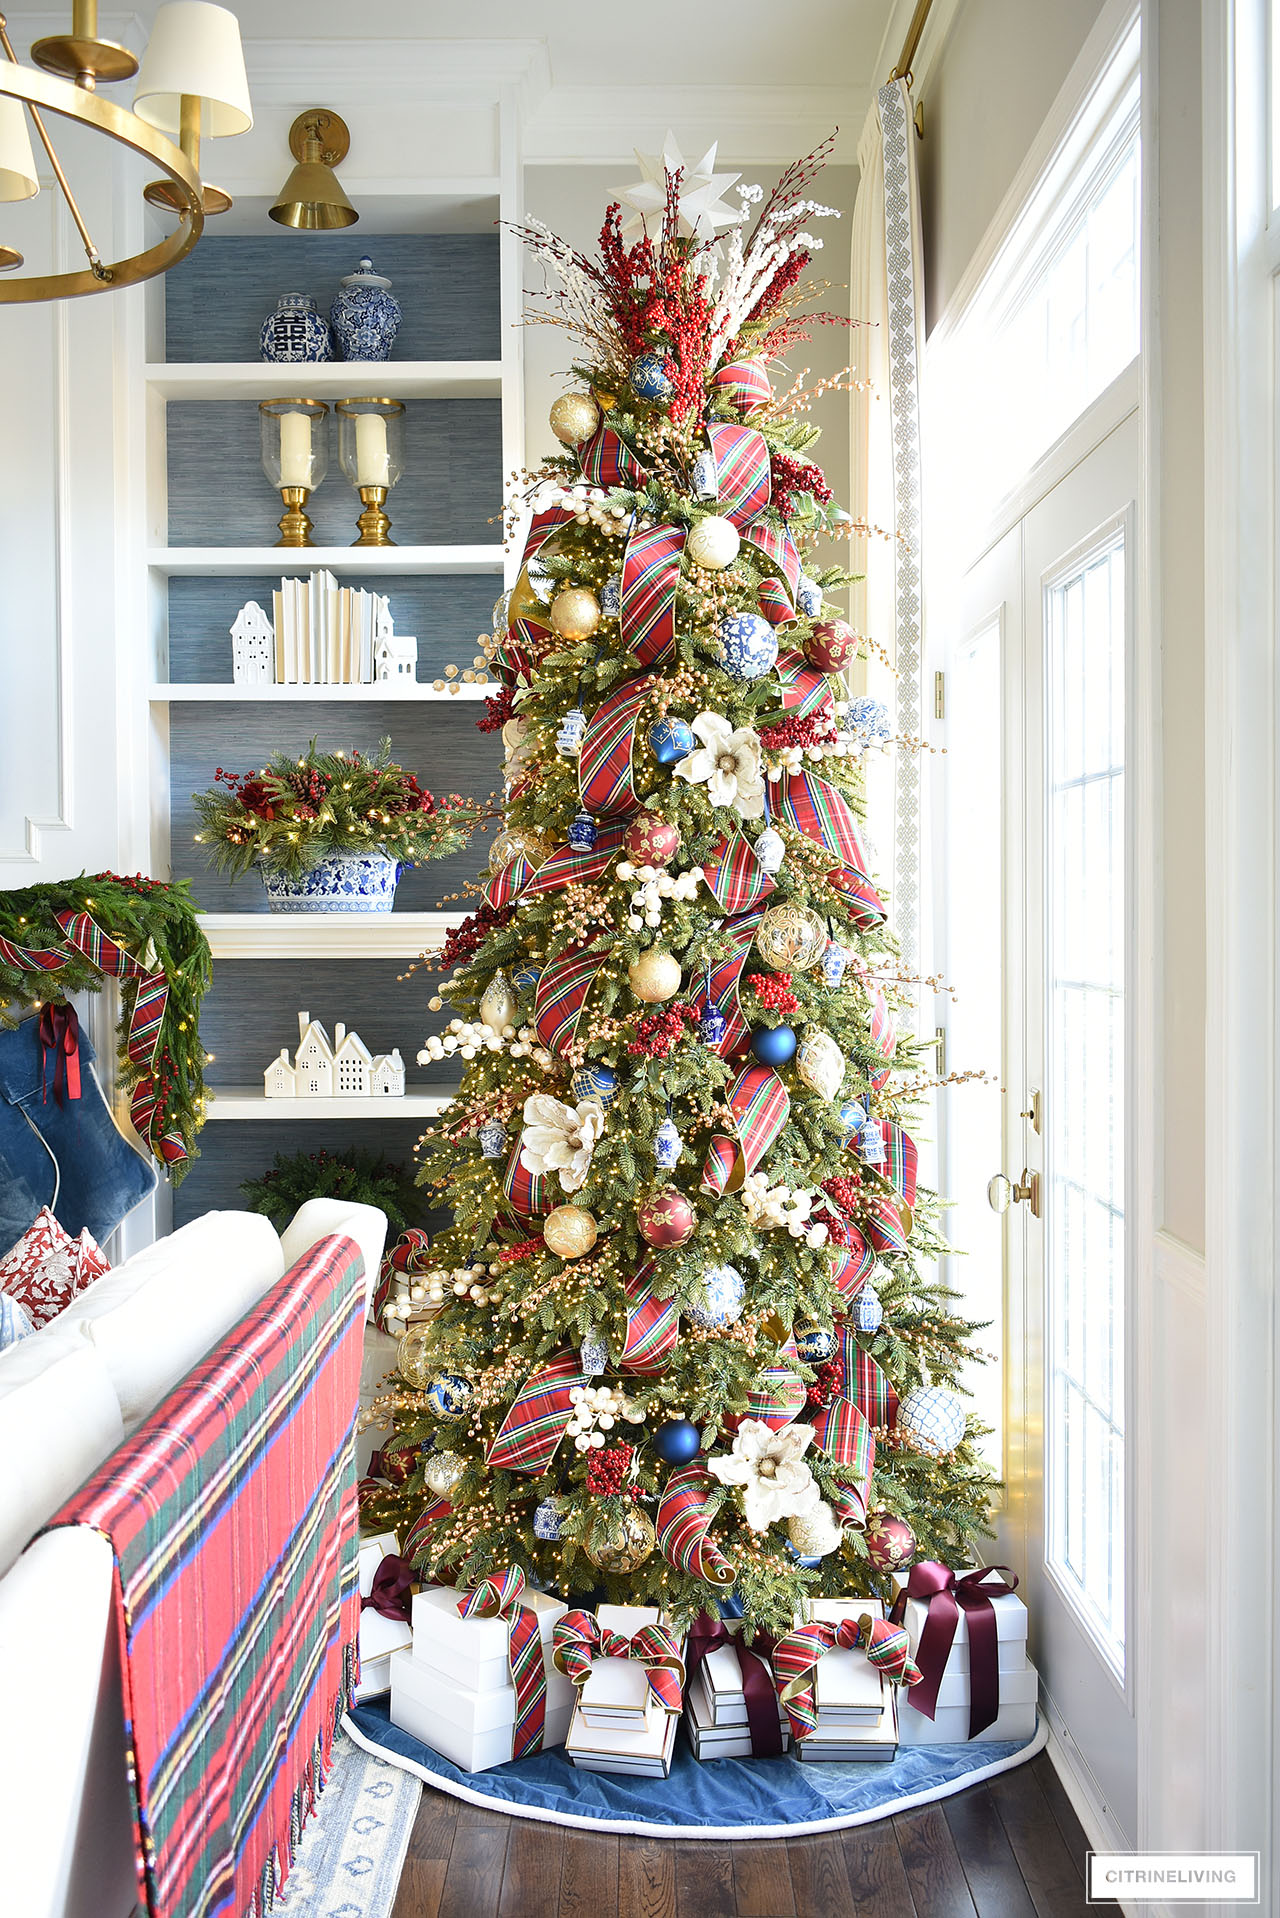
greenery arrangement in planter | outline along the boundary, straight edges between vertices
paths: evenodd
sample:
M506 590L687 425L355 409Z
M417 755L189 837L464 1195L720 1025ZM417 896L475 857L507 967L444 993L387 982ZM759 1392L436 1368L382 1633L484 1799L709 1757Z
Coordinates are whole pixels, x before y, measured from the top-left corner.
M374 1153L358 1150L335 1153L322 1149L288 1156L276 1154L272 1167L256 1178L244 1181L240 1187L250 1209L265 1214L279 1230L308 1198L330 1197L379 1207L388 1217L387 1244L391 1244L410 1224L419 1220L426 1212L423 1194L416 1189L414 1169Z

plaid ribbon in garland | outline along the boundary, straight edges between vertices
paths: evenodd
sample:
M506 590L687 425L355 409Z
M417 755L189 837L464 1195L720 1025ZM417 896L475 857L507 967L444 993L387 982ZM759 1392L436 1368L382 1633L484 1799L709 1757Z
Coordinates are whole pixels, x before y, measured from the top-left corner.
M734 1134L714 1136L704 1164L701 1184L704 1191L717 1195L724 1192L740 1167L743 1179L751 1174L787 1124L790 1111L790 1096L774 1069L754 1064L743 1069L729 1088L726 1101L734 1117Z
M913 1140L903 1127L895 1121L886 1121L881 1123L886 1152L885 1164L876 1169L908 1206L914 1205L917 1186L918 1152Z
M557 505L546 508L533 514L526 537L522 558L522 566L526 565L539 551L551 534L571 521L575 516L565 507Z
M706 430L717 473L718 512L740 529L751 523L770 501L771 485L769 449L762 435L755 428L734 424L711 424Z
M534 872L531 862L521 853L491 879L485 890L484 896L487 903L494 911L502 910L518 898L525 889Z
M559 1619L554 1628L554 1663L579 1689L587 1681L595 1658L620 1658L640 1660L645 1666L650 1698L672 1715L682 1709L685 1668L678 1638L669 1628L657 1623L646 1624L629 1638L600 1623L595 1614L582 1610L570 1610Z
M748 1396L747 1410L742 1416L756 1419L778 1431L795 1418L806 1402L808 1389L803 1380L783 1361L762 1368ZM735 1429L740 1420L730 1419L725 1421L726 1429Z
M604 700L587 723L578 758L579 789L583 808L597 819L632 811L637 804L632 761L636 724L652 682L650 675L641 675L627 681Z
M544 1218L559 1201L550 1173L531 1172L523 1162L521 1138L516 1139L503 1178L503 1194L512 1212L520 1219L530 1221Z
M523 1473L541 1473L551 1461L572 1415L571 1388L588 1383L577 1354L565 1353L529 1376L486 1452L486 1463L490 1470L505 1469Z
M876 1262L876 1255L856 1226L846 1222L848 1244L843 1247L830 1246L833 1282L844 1307L849 1307L862 1289Z
M726 913L733 916L748 910L774 890L774 881L765 871L744 834L736 829L722 834L702 868L707 886Z
M827 883L843 894L854 926L860 930L870 930L882 924L887 917L886 909L870 880L863 874L838 868L827 873Z
M591 849L576 849L566 844L554 850L532 876L525 887L525 895L531 898L575 884L585 884L600 878L621 848L625 830L623 825L599 827L595 844Z
M800 652L790 650L780 652L775 669L782 691L782 704L785 711L799 717L805 717L820 709L830 715L834 714L834 699L829 676L806 661Z
M622 642L645 668L658 664L668 657L674 644L676 586L686 530L664 523L650 528L633 530L626 547L622 577L620 620Z
M531 683L536 674L549 629L526 619L516 619L511 622L506 633L495 648L490 661L490 666L499 682L513 691L522 680L527 684Z
M778 815L813 841L828 848L843 867L869 877L869 861L859 834L856 820L847 802L830 782L813 773L804 770L797 772L784 772L776 784L776 796L772 802Z
M437 1525L452 1512L451 1502L445 1497L433 1497L423 1507L404 1535L402 1555L410 1564L420 1565L424 1562L432 1533Z
M866 1197L859 1216L866 1238L878 1254L904 1254L908 1248L907 1234L901 1212L893 1200L885 1194Z
M593 436L577 447L577 455L584 477L594 485L604 488L643 489L647 479L645 468L631 448L612 427L602 423Z
M543 969L536 988L533 1024L541 1044L554 1053L564 1053L572 1043L588 993L605 955L597 950L580 951L574 947Z
M874 1432L860 1407L848 1397L839 1396L814 1416L812 1423L816 1445L837 1464L857 1474L856 1482L841 1484L838 1491L827 1495L841 1524L865 1527L876 1448Z
M653 1262L647 1259L624 1284L629 1306L624 1350L618 1362L620 1369L641 1375L656 1374L664 1371L677 1344L679 1316L674 1299L657 1299L652 1290Z
M790 532L783 528L774 526L763 520L757 520L746 529L745 537L778 571L793 606L802 571L800 556Z
M711 376L711 385L745 417L769 404L773 397L772 387L765 367L759 360L736 360L719 367Z
M680 1571L726 1587L734 1583L735 1569L709 1538L708 1495L713 1488L712 1479L701 1464L693 1463L672 1473L662 1496L656 1520L657 1543L664 1557Z
M747 1025L739 1002L739 982L765 908L759 905L724 923L721 930L731 942L729 954L711 970L706 991L707 1000L720 1011L727 1023L724 1036L715 1049L722 1058L732 1053L747 1033Z
M796 618L792 602L782 581L768 576L761 582L758 594L758 606L761 615L775 626L784 624Z
M545 1727L546 1677L540 1627L536 1612L521 1602L527 1583L519 1567L508 1567L499 1579L485 1578L458 1600L457 1609L460 1618L504 1618L508 1624L508 1661L516 1699L512 1755L513 1761L542 1749Z
M839 1330L845 1373L844 1389L846 1396L852 1398L870 1425L875 1428L892 1428L896 1423L899 1403L897 1395L882 1367L860 1344L851 1328L844 1324Z

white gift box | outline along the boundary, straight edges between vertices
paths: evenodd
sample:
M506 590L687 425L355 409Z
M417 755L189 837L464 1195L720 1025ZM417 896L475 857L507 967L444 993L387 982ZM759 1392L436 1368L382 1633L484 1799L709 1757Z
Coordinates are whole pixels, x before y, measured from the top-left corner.
M883 1689L883 1707L877 1718L872 1723L828 1725L821 1721L809 1737L795 1740L793 1753L805 1762L890 1762L896 1757L899 1741L899 1714L895 1687L886 1685Z
M399 1651L391 1659L391 1722L406 1730L468 1772L481 1772L512 1760L517 1698L512 1684L478 1690L469 1688L421 1661L409 1651ZM543 1744L543 1750L564 1745L573 1714L573 1687L568 1686L569 1696L553 1695L549 1676Z
M885 1705L885 1687L879 1671L869 1663L865 1649L834 1646L823 1654L815 1669L815 1703L820 1729L851 1726L879 1727ZM866 1616L883 1618L883 1605L877 1600L839 1599L816 1599L811 1606L815 1620L837 1623Z
M356 1690L357 1701L386 1693L391 1683L390 1663L392 1654L412 1645L412 1630L408 1621L386 1618L371 1607L363 1606L359 1629L359 1644L361 1675ZM396 1534L390 1532L361 1539L358 1551L358 1581L361 1599L369 1596L378 1566L385 1556L400 1554Z
M742 1721L734 1723L717 1720L707 1674L705 1660L689 1690L686 1707L686 1727L695 1757L702 1762L720 1758L748 1758L753 1755L744 1704ZM789 1728L784 1721L782 1728L782 1751L786 1751L791 1744ZM708 1660L718 1654L708 1654Z
M494 1691L510 1687L509 1624L505 1617L462 1619L457 1608L463 1594L454 1588L432 1587L414 1596L412 1616L412 1643L415 1660L471 1691ZM559 1599L526 1587L520 1602L538 1618L549 1689L554 1677L560 1702L572 1703L574 1687L552 1669L551 1661L553 1628L569 1607Z
M594 1726L585 1721L580 1705L575 1711L565 1744L566 1753L576 1768L591 1771L667 1777L670 1772L679 1714L656 1710L643 1728L635 1729L615 1724Z
M699 1668L698 1676L705 1688L712 1721L716 1727L738 1728L749 1724L741 1668L736 1650L731 1646L720 1646L706 1655ZM769 1675L772 1684L772 1676L767 1661L760 1661Z
M953 1673L949 1666L939 1688L937 1710L932 1720L913 1707L909 1687L900 1716L900 1742L905 1745L969 1742L970 1695L968 1671ZM1038 1672L1028 1661L1020 1669L999 1673L999 1711L994 1721L977 1735L975 1742L1024 1741L1033 1737L1036 1728Z
M1001 1673L1025 1670L1028 1626L1027 1608L1019 1596L1014 1593L991 1598L998 1643L998 1667ZM969 1671L969 1637L967 1612L961 1608L946 1667L947 1674ZM928 1615L927 1600L908 1599L903 1619L913 1650L918 1646ZM899 1592L906 1586L909 1573L893 1573L895 1586ZM974 1567L965 1567L956 1572L957 1579Z

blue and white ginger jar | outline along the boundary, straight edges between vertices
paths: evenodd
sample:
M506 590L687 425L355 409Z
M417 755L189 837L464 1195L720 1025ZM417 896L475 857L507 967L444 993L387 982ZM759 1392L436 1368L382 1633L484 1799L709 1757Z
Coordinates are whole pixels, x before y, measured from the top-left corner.
M357 271L344 277L330 310L330 320L341 357L346 360L381 361L388 359L401 323L401 307L390 291L391 280L374 272L372 260L367 256L360 259Z
M333 343L328 322L319 314L313 298L300 292L281 295L275 310L262 324L259 339L261 359L266 362L285 364L327 362L334 358Z

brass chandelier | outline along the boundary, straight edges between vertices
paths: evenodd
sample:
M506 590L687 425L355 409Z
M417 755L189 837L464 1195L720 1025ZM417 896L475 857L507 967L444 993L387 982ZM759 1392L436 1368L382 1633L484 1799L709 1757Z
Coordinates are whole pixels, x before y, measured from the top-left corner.
M73 0L71 33L40 39L30 49L35 68L19 65L0 13L0 203L24 200L38 193L39 185L26 122L30 118L79 235L88 265L72 272L19 275L24 260L18 249L0 244L0 303L39 302L125 288L162 274L193 250L207 218L231 205L228 195L201 182L200 139L247 132L253 122L236 15L208 0L169 0L160 7L141 67L129 49L98 37L98 0ZM104 261L84 219L45 122L46 111L90 127L154 162L164 175L144 189L147 202L177 214L176 228L158 244L120 261ZM132 112L98 95L97 86L130 79L139 74Z

